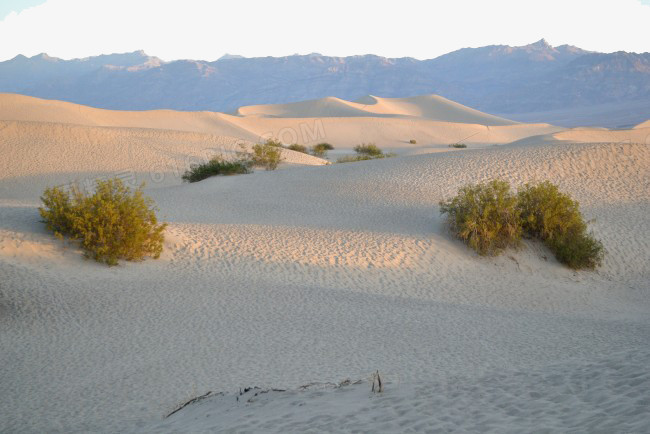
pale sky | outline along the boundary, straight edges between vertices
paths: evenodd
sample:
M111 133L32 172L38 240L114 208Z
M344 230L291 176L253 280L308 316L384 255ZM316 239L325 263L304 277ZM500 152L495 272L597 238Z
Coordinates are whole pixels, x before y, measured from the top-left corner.
M316 52L336 56L376 54L388 57L411 57L427 59L464 47L475 47L493 44L523 45L545 38L552 45L570 44L589 50L607 52L620 51L650 52L650 0L553 0L535 1L515 0L393 1L338 0L316 1L284 0L280 1L242 0L215 1L199 0L0 0L0 61L22 54L30 56L43 52L66 59L139 50L166 60L185 59L215 60L226 53L254 56L278 56Z

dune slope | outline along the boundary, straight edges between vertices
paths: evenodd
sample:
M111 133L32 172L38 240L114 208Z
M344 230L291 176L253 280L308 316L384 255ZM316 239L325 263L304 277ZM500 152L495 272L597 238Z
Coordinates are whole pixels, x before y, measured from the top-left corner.
M286 104L257 105L241 107L235 113L240 116L297 118L314 117L398 117L417 118L436 121L475 124L492 126L515 125L517 122L480 112L437 95L426 95L404 98L383 98L369 95L352 102L332 97Z
M580 427L624 426L632 432L646 431L642 412L647 384L647 350L650 346L650 236L647 231L650 208L650 151L647 145L624 137L632 132L586 129L565 131L549 125L463 123L438 120L413 98L369 101L365 116L284 118L271 114L237 116L209 113L107 111L25 97L0 95L0 262L0 432L170 432L196 429L321 430L327 414L290 411L293 402L360 415L349 428L441 429L518 423L521 432L539 424L567 431ZM592 272L573 272L560 265L540 243L529 242L496 258L480 258L448 234L437 205L464 184L502 178L515 185L548 179L580 201L583 213L608 251L602 268ZM43 188L73 181L86 182L115 175L132 184L147 180L146 194L156 201L160 219L169 223L162 258L110 268L84 259L75 245L61 242L45 230L37 211ZM298 142L330 141L344 150L364 140L416 154L351 164L323 165L323 160L286 150L287 170L208 179L192 185L180 181L185 164L269 135L279 136L302 133ZM307 383L365 378L379 368L389 383L385 395L368 402L366 385L297 396L295 389ZM288 395L273 394L258 407L232 407L233 392L250 385L291 389ZM209 390L228 393L166 421L162 418L178 405ZM472 134L469 150L428 153ZM371 425L391 413L402 426ZM445 420L425 409L432 404L453 414ZM259 421L270 407L275 409L271 421ZM247 418L249 426L233 422L232 416ZM346 408L349 399L369 405ZM354 103L328 101L351 109ZM398 384L417 391L411 397ZM640 127L633 137L644 137Z
M168 110L138 111L103 110L60 101L46 100L14 94L0 94L0 120L47 122L91 126L163 129L235 137L253 142L259 142L271 137L277 138L288 144L297 143L310 145L321 142L329 142L342 149L349 149L360 143L371 142L398 152L403 148L427 149L438 146L445 150L448 144L463 141L471 145L506 143L533 135L553 133L564 129L545 124L521 124L485 114L437 96L428 96L400 99L372 97L373 104L354 103L333 98L283 105L243 107L239 116L209 112L184 112ZM415 147L407 142L415 138L419 143Z
M551 144L531 146L510 146L459 153L431 154L344 165L313 167L208 180L190 185L178 182L149 189L169 227L163 258L109 268L83 260L75 247L66 247L44 231L36 212L37 189L15 190L13 178L2 176L0 205L0 313L4 330L0 337L0 381L3 385L1 431L144 431L183 401L208 390L231 391L246 385L293 388L309 382L362 378L377 369L404 383L433 384L461 374L469 381L500 369L540 370L552 363L582 364L618 352L649 347L650 313L647 218L650 186L650 154L646 146L630 144ZM557 264L545 249L534 242L494 259L480 258L448 235L438 214L437 202L465 183L501 177L518 184L535 179L550 179L581 201L586 218L596 218L593 229L609 251L602 270L574 273ZM23 172L34 185L48 184L51 171L47 158L38 158ZM82 168L96 157L79 152L73 161Z

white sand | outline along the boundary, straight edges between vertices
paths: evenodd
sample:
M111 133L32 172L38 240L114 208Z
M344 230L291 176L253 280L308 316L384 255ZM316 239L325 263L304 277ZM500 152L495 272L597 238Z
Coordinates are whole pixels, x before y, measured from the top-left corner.
M650 345L650 237L647 230L650 211L650 151L644 143L570 143L556 139L331 166L307 166L319 160L298 160L286 170L182 184L170 164L204 152L224 149L249 136L224 137L209 125L222 115L166 112L102 112L105 124L82 123L72 110L45 124L54 103L27 99L34 107L15 119L1 110L8 122L0 122L0 364L0 432L172 432L223 428L263 431L379 430L472 429L481 423L495 431L530 431L532 426L558 430L647 432L648 349ZM464 184L498 177L515 183L549 179L578 199L609 254L597 272L573 272L559 265L545 248L534 242L496 258L480 258L447 234L436 203ZM36 210L43 187L58 183L126 172L143 179L159 176L148 188L169 228L162 258L110 268L84 260L74 247L65 247L45 231ZM362 379L378 368L390 382L382 397L369 397L367 384L332 390L270 394L255 406L233 407L234 392L244 386L295 388L310 382L337 382L344 378ZM405 117L329 118L332 134L374 126L401 137ZM162 419L181 402L210 390L228 393ZM427 134L433 137L441 122L421 119ZM255 116L231 117L255 124ZM448 122L449 129L475 127ZM206 131L196 124L206 118ZM521 124L500 127L526 129Z
M650 388L650 350L640 351L627 351L586 363L567 362L524 371L494 371L477 378L455 377L436 382L418 383L403 383L397 378L387 383L382 394L372 394L369 381L361 384L312 384L300 389L285 391L253 388L243 393L237 392L210 396L147 428L156 432L270 432L338 431L343 432L537 432L541 430L548 432L648 432L650 428L648 413L649 397L644 391Z

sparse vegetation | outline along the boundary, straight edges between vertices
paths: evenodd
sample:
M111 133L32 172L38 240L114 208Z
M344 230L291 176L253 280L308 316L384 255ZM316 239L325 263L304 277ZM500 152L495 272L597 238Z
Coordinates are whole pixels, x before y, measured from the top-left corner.
M270 144L268 141L264 144L253 144L251 160L253 166L258 166L263 167L267 170L275 170L281 161L283 161L282 152L282 148L274 144Z
M189 182L197 182L212 176L225 175L246 174L251 173L252 162L243 158L238 160L230 161L224 159L220 156L216 156L207 162L202 164L192 164L189 169L182 176L182 180Z
M519 211L517 207L517 196L511 192L509 184L499 179L486 184L470 185L461 188L457 196L449 200L440 202L440 212L447 215L447 221L454 234L481 255L495 255L501 252L506 247L518 245L522 232Z
M383 155L383 151L379 148L373 143L364 143L354 147L354 151L359 154L366 155L376 158L381 155Z
M449 200L440 202L441 214L447 214L447 221L453 233L481 255L495 255L505 248L517 245L522 235L542 240L555 255L558 261L574 269L588 268L593 269L602 263L604 252L603 244L587 232L587 225L579 211L579 203L560 191L556 186L548 181L537 184L527 184L515 194L511 192L509 184L504 181L496 180L486 184L469 185L460 189L458 195Z
M579 210L579 204L569 196L559 191L558 186L546 181L538 184L526 184L518 193L518 207L520 211L524 233L529 237L536 237L540 239L552 250L559 261L574 269L585 268L595 268L601 264L604 254L603 244L587 232L587 224L584 220Z
M294 151L303 153L307 154L308 152L308 150L306 146L299 144L292 144L288 146L287 149Z
M270 138L266 140L265 145L276 147L284 147L284 146L279 140L272 138Z
M338 158L336 162L339 163L357 162L360 161L376 159L372 157L367 155L362 155L356 154L358 155L351 155L345 156Z
M324 158L327 156L327 151L335 149L334 148L334 146L328 143L320 143L316 145L314 145L311 149L312 156L313 155L317 157Z
M417 144L417 141L414 139L410 139L409 142L411 144Z
M458 148L467 148L467 145L463 143L453 143L455 144L450 144L449 147Z
M86 194L74 185L69 192L59 187L47 188L42 197L43 206L39 208L39 212L45 223L47 229L53 231L59 239L66 237L79 242L85 252L85 256L110 265L116 265L119 259L134 261L141 260L148 256L158 258L162 252L163 246L165 224L159 224L156 217L153 201L143 196L143 185L133 192L117 178L104 181L97 181L93 195Z
M341 157L337 159L337 163L342 163L355 162L367 160L378 159L390 157L394 157L396 155L392 153L385 153L373 143L363 144L355 146L354 149L357 154Z

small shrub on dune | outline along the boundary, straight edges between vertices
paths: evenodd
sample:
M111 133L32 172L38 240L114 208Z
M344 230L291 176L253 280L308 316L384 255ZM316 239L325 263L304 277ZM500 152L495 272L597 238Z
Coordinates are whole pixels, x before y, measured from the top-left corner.
M574 269L587 268L595 268L601 264L604 254L603 244L587 232L587 224L584 220L579 209L579 203L566 194L560 192L557 186L546 181L538 184L526 184L518 193L518 205L521 215L523 230L527 236L539 238L552 250L559 261Z
M382 155L383 155L383 151L374 144L370 143L366 144L364 143L354 147L354 151L359 154L367 155L372 157L376 157Z
M117 178L105 181L97 181L95 191L92 195L83 193L78 187L73 186L70 192L57 187L47 188L41 198L43 206L39 208L39 212L45 223L47 229L53 231L58 238L68 237L80 243L86 256L109 265L116 265L119 259L134 261L141 260L148 256L158 258L162 252L163 246L165 224L158 224L152 200L143 196L142 186L133 192Z
M307 154L308 152L308 150L306 146L299 144L292 144L287 147L287 149L294 151L303 153Z
M266 140L265 145L276 147L280 147L281 148L285 146L278 140L273 138L270 138Z
M604 255L604 248L601 242L595 239L592 234L587 233L587 225L579 210L579 204L569 196L559 191L558 187L548 181L537 184L527 184L515 194L511 193L509 183L496 180L487 184L471 185L461 188L456 196L449 200L440 202L440 212L447 215L447 222L454 234L482 255L495 255L508 246L516 246L522 235L542 240L549 248L560 262L574 269L588 268L592 269L601 265Z
M316 145L314 145L311 149L312 156L313 155L317 157L324 158L325 158L327 154L327 151L334 150L334 146L328 143L320 143Z
M275 170L281 161L283 161L282 152L282 148L277 146L268 144L268 142L264 144L257 144L253 145L251 159L252 165L263 167L267 170Z
M342 157L337 160L337 163L342 163L355 162L369 160L386 158L396 156L392 153L385 153L379 148L375 144L369 143L371 144L364 144L358 145L353 148L357 154L355 155Z
M221 175L225 176L239 174L247 174L251 172L251 167L252 163L250 161L242 159L230 161L225 160L221 157L214 157L206 163L200 164L194 164L183 174L182 179L188 182L197 182L209 177Z
M447 221L454 234L481 255L496 255L506 247L518 245L522 232L519 213L517 206L517 196L511 192L509 184L505 181L495 180L487 184L469 185L461 188L457 196L447 201L440 202L440 212L447 215Z
M571 229L561 237L546 241L547 245L554 254L557 260L562 263L573 269L593 269L601 265L604 258L604 248L602 244L599 240L595 239L593 235L577 229Z
M467 145L462 143L453 143L455 144L450 144L449 147L458 148L462 149L467 148Z
M417 141L414 139L410 139L409 142L411 144L417 144Z
M585 225L579 210L579 204L567 195L559 191L558 186L546 181L538 184L527 184L518 191L518 204L521 214L523 228L530 237L537 237L543 240L558 238L570 228Z
M374 159L373 157L366 155L350 155L338 158L336 162L339 163L357 162L359 161L370 160Z

